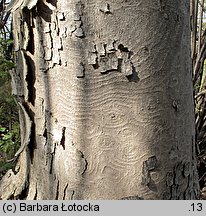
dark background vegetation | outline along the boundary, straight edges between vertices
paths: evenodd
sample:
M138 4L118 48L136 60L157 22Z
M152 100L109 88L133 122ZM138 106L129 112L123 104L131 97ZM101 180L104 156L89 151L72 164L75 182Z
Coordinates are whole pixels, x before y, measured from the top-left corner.
M198 166L199 180L202 195L201 199L206 199L206 66L205 62L206 56L206 4L205 0L190 0L191 4L191 45L192 43L191 51L193 79L194 90L195 110L195 115L196 137L196 149Z
M15 153L18 149L20 144L20 133L18 117L18 108L15 99L12 95L11 86L11 82L10 73L12 73L12 70L15 70L14 58L12 50L12 41L11 24L10 14L5 12L6 1L2 0L0 3L0 179L5 174L7 170L15 166L15 161L11 159L13 159Z

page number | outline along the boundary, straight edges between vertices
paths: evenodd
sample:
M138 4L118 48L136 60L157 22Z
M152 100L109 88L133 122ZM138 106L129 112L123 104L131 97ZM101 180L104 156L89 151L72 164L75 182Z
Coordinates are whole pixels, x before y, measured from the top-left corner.
M192 212L197 211L202 211L203 209L202 203L192 203L191 205L191 209L188 211L194 211Z

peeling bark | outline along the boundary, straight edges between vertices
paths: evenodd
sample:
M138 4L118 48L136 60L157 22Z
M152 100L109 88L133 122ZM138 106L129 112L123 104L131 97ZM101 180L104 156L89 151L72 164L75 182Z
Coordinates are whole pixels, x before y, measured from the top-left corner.
M189 4L186 0L182 1L148 1L122 0L118 2L114 0L103 2L99 0L93 1L53 1L49 2L39 0L36 5L36 1L27 1L13 7L14 30L13 30L17 60L17 70L12 74L13 86L13 92L16 96L20 106L22 133L22 146L16 154L18 161L16 169L7 173L0 183L0 195L2 199L18 198L29 199L196 199L199 195L199 190L196 166L194 144L194 122L192 80L190 56Z

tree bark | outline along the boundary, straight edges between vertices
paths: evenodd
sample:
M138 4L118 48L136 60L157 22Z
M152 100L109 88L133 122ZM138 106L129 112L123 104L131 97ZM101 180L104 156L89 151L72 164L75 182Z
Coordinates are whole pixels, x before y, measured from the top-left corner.
M196 199L199 194L198 177L196 171L194 112L190 50L189 2L185 0L156 0L152 1L146 0L110 0L106 2L100 0L62 1L53 1L49 3L39 0L37 5L30 10L20 8L13 12L13 31L17 56L17 69L13 76L14 84L13 88L19 102L22 131L22 146L16 154L18 162L15 172L11 170L5 175L0 184L0 198L5 199L15 198L26 199L127 199L127 197L138 197L138 199Z

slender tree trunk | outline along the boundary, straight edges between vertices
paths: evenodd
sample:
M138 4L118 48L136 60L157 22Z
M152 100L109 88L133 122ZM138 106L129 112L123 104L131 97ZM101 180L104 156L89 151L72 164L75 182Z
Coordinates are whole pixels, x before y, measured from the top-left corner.
M99 0L87 0L77 1L71 0L46 3L40 0L34 9L19 9L13 13L15 45L18 65L16 74L13 74L14 80L14 92L17 96L19 102L22 128L22 146L16 154L18 161L16 172L10 170L1 181L0 194L2 199L16 198L37 199L120 199L131 196L136 198L151 199L194 199L198 197L199 190L197 172L196 174L194 113L190 48L189 1L169 0L140 1L134 0L110 0L106 2Z
M193 67L195 67L195 60L197 56L196 57L196 52L197 48L196 47L197 31L197 25L198 9L198 0L190 0L190 6L191 10L190 14L191 18L191 45L192 49L191 50L191 54L193 62Z
M200 9L199 14L199 23L198 27L199 25L198 36L198 50L197 54L199 54L201 49L201 45L202 41L201 42L202 38L202 32L203 18L204 1L205 0L201 0L200 4L200 8L199 11Z

